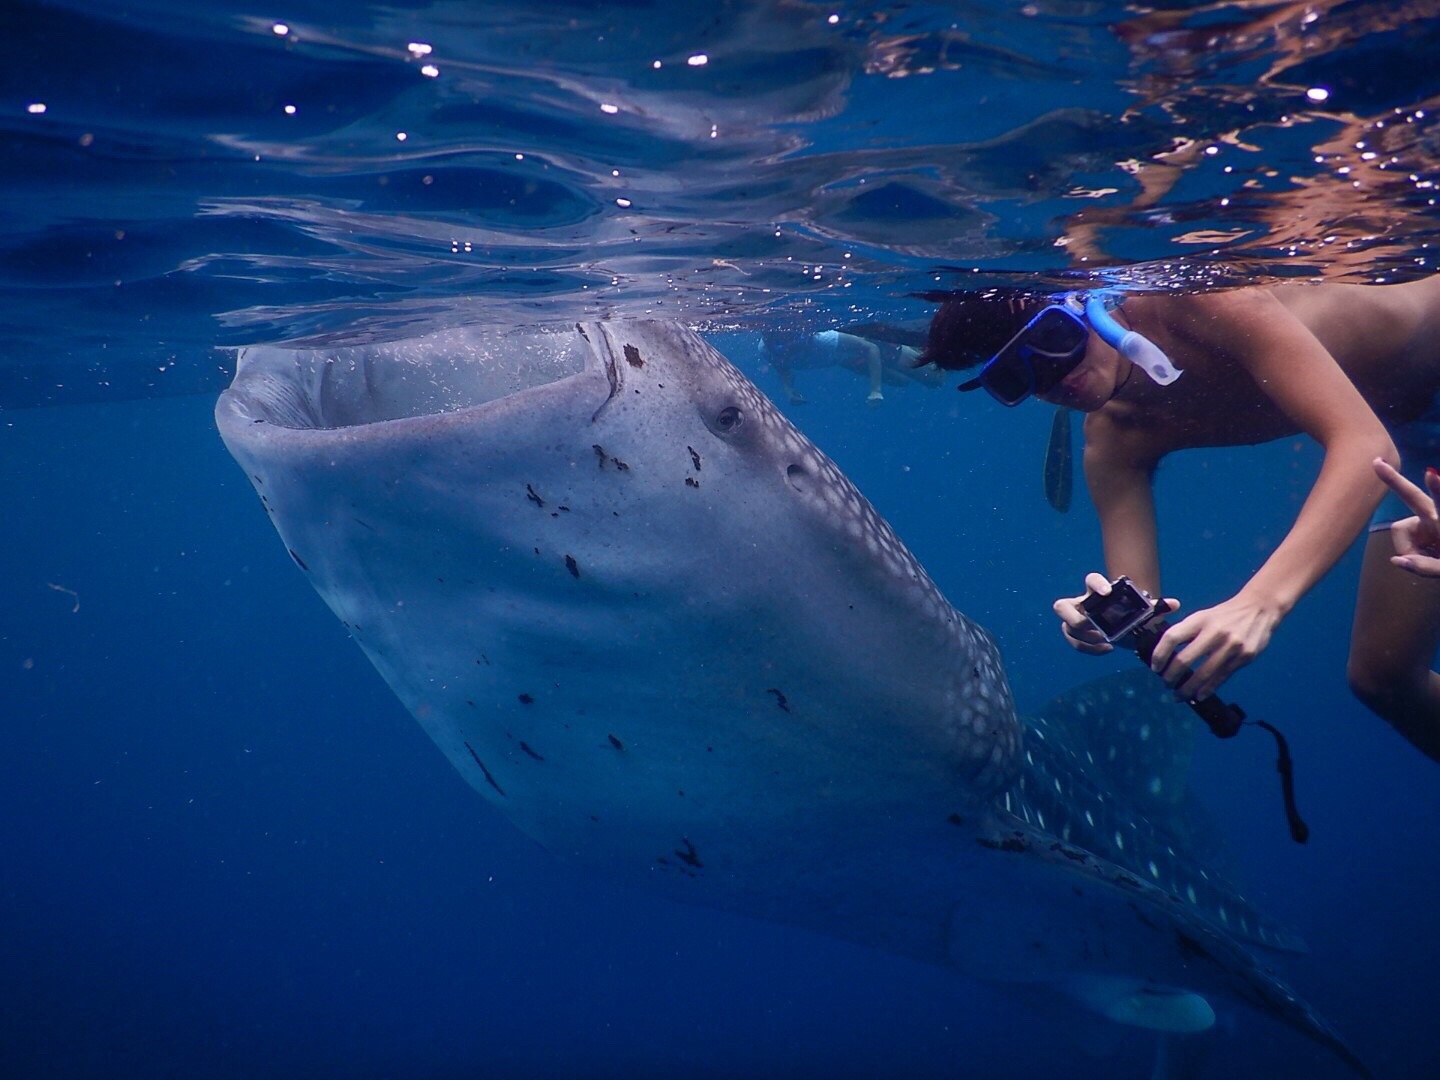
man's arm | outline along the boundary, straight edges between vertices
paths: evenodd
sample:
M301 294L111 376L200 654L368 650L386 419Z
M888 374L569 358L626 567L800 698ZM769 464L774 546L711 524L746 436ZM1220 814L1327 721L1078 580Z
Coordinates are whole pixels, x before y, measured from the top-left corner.
M1106 569L1111 578L1124 574L1153 596L1160 596L1160 569L1153 485L1154 459L1137 455L1115 431L1112 422L1101 413L1086 418L1084 468L1088 487L1100 521Z
M1388 433L1358 391L1313 334L1265 288L1177 299L1186 306L1173 328L1195 348L1223 356L1249 374L1282 412L1321 444L1325 454L1321 471L1287 536L1239 592L1221 604L1196 612L1168 630L1154 652L1153 667L1162 671L1173 655L1195 672L1177 688L1184 697L1204 697L1266 647L1275 626L1340 557L1363 528L1384 490L1369 465L1376 456L1395 463L1399 460Z
M1156 597L1161 596L1157 532L1152 483L1156 460L1149 454L1138 454L1128 439L1121 436L1103 413L1095 413L1086 418L1084 464L1087 484L1100 521L1106 568L1111 579L1126 574L1140 587ZM1083 652L1104 653L1111 648L1091 625L1078 606L1085 596L1058 599L1053 608L1062 621L1062 630L1071 645ZM1108 581L1096 573L1086 577L1086 586L1091 592L1108 593Z

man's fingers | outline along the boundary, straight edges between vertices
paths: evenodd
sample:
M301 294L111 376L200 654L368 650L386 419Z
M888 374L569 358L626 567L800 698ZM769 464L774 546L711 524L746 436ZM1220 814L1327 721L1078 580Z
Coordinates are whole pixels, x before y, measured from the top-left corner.
M1092 639L1080 636L1065 626L1062 631L1071 646L1081 652L1093 655L1099 655L1112 651L1113 647L1098 636Z
M1157 643L1152 653L1151 664L1152 671L1163 673L1177 650L1182 648L1192 640L1198 631L1187 625L1188 619L1168 628Z
M1238 646L1232 645L1215 651L1192 647L1182 654L1182 661L1193 670L1177 689L1180 695L1187 700L1199 700L1211 695L1219 685L1241 666Z
M1440 558L1436 558L1418 554L1401 554L1390 557L1391 563L1400 568L1420 576L1431 577L1440 577Z
M1111 592L1110 582L1101 574L1093 572L1085 576L1085 584L1088 591L1084 596L1058 598L1052 605L1052 609L1065 625L1067 632L1081 633L1087 631L1095 635L1096 641L1104 639L1093 630L1091 622L1079 605L1091 594L1105 596Z
M1440 526L1418 517L1410 517L1393 523L1390 530L1392 545L1397 555L1420 555L1428 557L1440 556L1440 542L1436 542L1440 534Z
M1436 504L1432 497L1382 459L1377 458L1371 463L1377 475L1394 490L1410 509L1420 518L1433 522L1437 521ZM1426 477L1427 487L1432 481L1428 471Z
M1112 647L1096 629L1083 616L1079 616L1073 621L1065 618L1062 613L1062 633L1068 643L1079 651L1096 655L1111 651ZM1067 605L1078 613L1073 601L1057 601L1055 605L1057 613Z
M1198 701L1210 696L1229 673L1222 664L1218 664L1212 659L1197 670L1177 689L1177 693L1186 701Z
M1422 556L1435 554L1425 542L1425 538L1420 534L1424 524L1417 518L1412 517L1393 524L1391 528L1391 541L1395 556L1409 557L1418 555Z
M1190 700L1209 695L1238 665L1236 658L1239 649L1234 644L1224 645L1218 633L1181 622L1164 635L1152 656L1152 669L1160 673L1164 682L1175 690L1179 697Z

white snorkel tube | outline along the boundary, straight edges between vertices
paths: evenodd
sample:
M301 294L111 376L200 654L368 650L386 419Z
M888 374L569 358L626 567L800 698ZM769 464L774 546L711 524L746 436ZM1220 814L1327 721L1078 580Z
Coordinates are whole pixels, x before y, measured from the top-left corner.
M1109 312L1106 306L1104 292L1089 292L1084 295L1084 311L1086 319L1094 331L1123 357L1139 367L1148 377L1161 386L1168 386L1181 376L1182 371L1175 367L1163 350L1138 332L1124 328Z

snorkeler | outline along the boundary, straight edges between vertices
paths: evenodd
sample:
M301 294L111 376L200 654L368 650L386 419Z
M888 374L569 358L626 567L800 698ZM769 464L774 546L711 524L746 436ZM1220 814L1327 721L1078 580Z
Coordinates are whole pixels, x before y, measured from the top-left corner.
M883 387L916 383L931 386L939 385L943 380L934 372L917 368L918 350L906 345L871 339L847 332L831 330L813 334L804 332L766 332L761 337L761 356L773 366L790 403L803 404L807 400L794 386L794 372L801 368L839 367L866 376L868 383L867 403L873 406L883 403Z
M1127 575L1149 593L1162 596L1152 476L1163 456L1180 449L1256 444L1303 432L1319 441L1325 453L1319 474L1289 533L1235 596L1174 623L1156 646L1152 665L1185 699L1202 699L1265 649L1277 625L1358 536L1385 492L1370 462L1398 463L1396 443L1412 471L1440 457L1440 354L1440 280L1439 276L1404 284L1284 286L1186 295L1135 294L1111 312L1100 294L1057 302L1015 290L955 294L935 314L922 360L952 370L990 361L963 389L984 388L1008 406L1030 396L1086 412L1084 465L1087 482L1100 519L1108 576ZM1440 761L1440 686L1428 667L1440 637L1440 580L1423 580L1392 564L1391 525L1409 512L1384 505L1375 518L1365 552L1347 673L1355 694L1428 755ZM1055 603L1067 642L1084 653L1109 652L1073 597ZM1086 587L1104 587L1104 578L1091 574Z

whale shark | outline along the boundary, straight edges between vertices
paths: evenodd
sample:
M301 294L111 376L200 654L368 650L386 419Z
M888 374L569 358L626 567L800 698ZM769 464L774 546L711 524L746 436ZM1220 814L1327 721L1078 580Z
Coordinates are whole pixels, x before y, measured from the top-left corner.
M1165 1032L1200 1032L1215 1023L1213 1001L1239 1001L1322 1045L1359 1073L1365 1068L1341 1037L1258 958L1302 943L1259 911L1225 873L1223 851L1183 779L1195 725L1144 669L1060 694L1031 718L1019 717L995 641L953 607L867 498L743 374L696 333L672 321L609 321L558 329L459 327L408 340L318 349L245 348L216 409L218 427L294 562L443 754L479 795L556 856L642 890L812 930L998 982L1046 986L1117 1022Z

